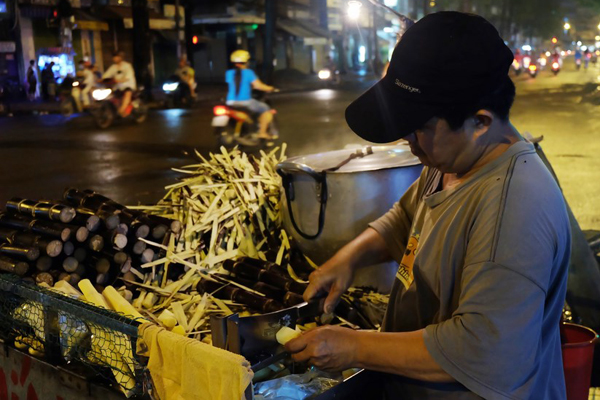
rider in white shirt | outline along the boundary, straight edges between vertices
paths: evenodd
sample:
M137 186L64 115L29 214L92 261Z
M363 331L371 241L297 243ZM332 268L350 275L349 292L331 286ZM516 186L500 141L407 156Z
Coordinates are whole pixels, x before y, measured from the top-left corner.
M137 88L134 70L131 64L125 61L124 60L124 52L116 52L113 56L113 60L114 64L106 71L102 77L102 79L114 79L115 83L114 90L123 91L123 100L119 112L122 117L126 117L127 108L131 102L133 91Z

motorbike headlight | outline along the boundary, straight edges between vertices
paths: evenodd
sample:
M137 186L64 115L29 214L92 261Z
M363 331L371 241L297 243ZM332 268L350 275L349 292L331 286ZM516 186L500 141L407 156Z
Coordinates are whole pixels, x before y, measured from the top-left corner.
M323 69L319 71L318 74L319 79L324 80L330 79L331 75L331 71L328 69Z
M74 81L72 84L73 87L78 87L80 83L78 81Z
M112 93L111 89L106 88L104 89L97 89L92 92L92 96L96 101L100 101L104 100Z
M171 92L177 90L179 83L177 82L167 82L169 83L164 83L162 87L164 92Z

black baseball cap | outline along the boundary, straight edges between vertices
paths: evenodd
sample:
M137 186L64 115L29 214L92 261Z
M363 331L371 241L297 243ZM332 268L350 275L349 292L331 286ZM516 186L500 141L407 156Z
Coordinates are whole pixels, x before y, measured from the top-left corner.
M408 29L395 48L385 77L347 107L345 115L349 127L363 139L378 143L388 143L399 139L419 129L439 112L451 106L476 102L483 96L494 91L506 83L508 72L514 58L512 51L507 47L494 26L482 17L472 14L448 11L427 15Z

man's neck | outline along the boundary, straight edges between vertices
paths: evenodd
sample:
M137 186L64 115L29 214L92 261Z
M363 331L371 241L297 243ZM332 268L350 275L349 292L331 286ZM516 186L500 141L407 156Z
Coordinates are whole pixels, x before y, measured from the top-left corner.
M482 154L467 172L463 173L445 173L443 176L443 189L447 189L455 186L463 182L473 175L487 164L498 158L514 144L524 139L522 137L518 132L509 122L499 127L499 130L495 135L498 139L488 145Z

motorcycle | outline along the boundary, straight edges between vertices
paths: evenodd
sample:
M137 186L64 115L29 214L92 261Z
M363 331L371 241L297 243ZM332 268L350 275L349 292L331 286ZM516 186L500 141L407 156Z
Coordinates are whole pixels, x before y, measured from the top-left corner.
M85 86L82 78L76 78L66 77L59 86L58 94L59 108L60 112L63 116L68 117L77 112L81 112L84 110L80 100L81 91Z
M329 68L323 68L317 74L319 79L323 82L325 87L328 87L332 85L338 85L340 82L340 78L339 71L337 70L333 70Z
M166 108L176 108L190 107L193 103L193 98L189 86L180 79L177 75L173 75L162 85L162 89L167 97L166 104Z
M528 72L531 77L534 78L536 77L538 73L538 69L536 64L530 64L528 68Z
M258 115L241 106L218 104L213 109L213 118L211 124L219 144L219 146L232 147L236 145L249 146L256 146L262 144L269 146L273 144L273 140L258 139L253 137L253 134L259 130L258 121ZM275 118L274 117L269 126L268 133L274 137L278 137L278 131ZM270 112L276 114L276 109L271 109Z
M576 65L576 69L579 70L580 70L581 66L581 59L576 59L575 61Z
M554 61L553 63L552 61L551 69L554 75L556 76L560 72L561 66L560 68L560 63L556 61Z
M132 119L137 123L142 123L147 119L148 109L141 99L141 91L140 89L133 92L131 103L128 110L128 115L125 117L121 117L118 111L122 104L123 92L112 90L110 82L106 87L96 89L92 91L92 96L96 103L89 109L94 119L96 124L100 129L105 129L111 126L117 118L128 119Z
M514 59L512 65L512 67L514 71L516 76L519 76L522 71L520 62L518 60Z

